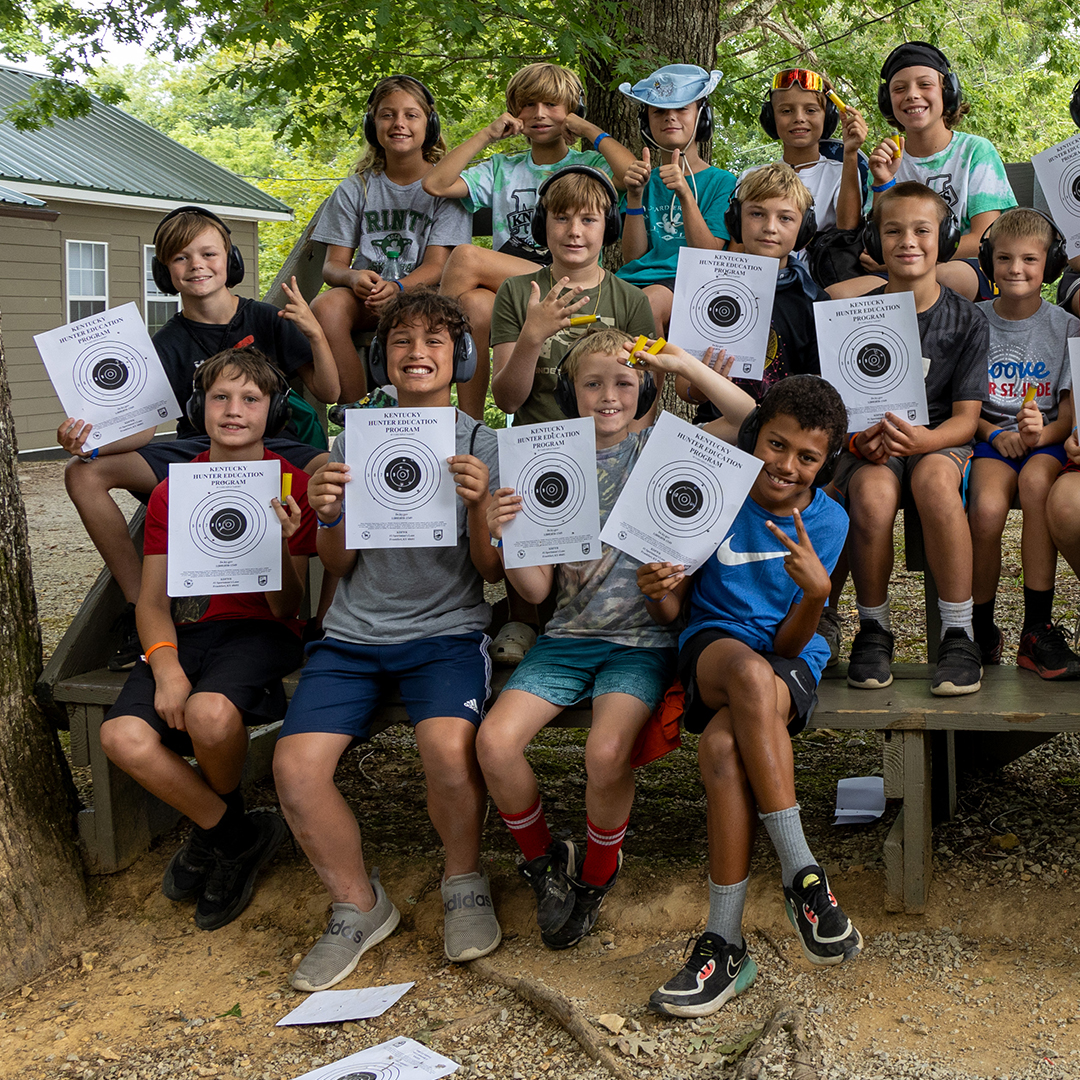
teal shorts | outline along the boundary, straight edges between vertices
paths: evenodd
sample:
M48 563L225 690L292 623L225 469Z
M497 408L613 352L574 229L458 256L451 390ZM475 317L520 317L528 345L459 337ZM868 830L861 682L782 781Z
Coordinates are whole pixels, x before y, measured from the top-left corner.
M673 680L677 652L675 648L654 648L619 645L601 639L552 637L542 635L507 681L506 688L526 692L560 707L567 707L587 698L595 698L608 693L624 693L636 697L653 711Z

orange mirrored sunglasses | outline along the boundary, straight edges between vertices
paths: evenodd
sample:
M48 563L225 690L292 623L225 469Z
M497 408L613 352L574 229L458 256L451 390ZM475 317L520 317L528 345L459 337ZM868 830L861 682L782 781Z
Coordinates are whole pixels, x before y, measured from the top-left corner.
M772 90L786 90L795 87L800 87L807 91L820 93L825 91L824 80L821 74L810 69L786 69L777 73L772 80Z

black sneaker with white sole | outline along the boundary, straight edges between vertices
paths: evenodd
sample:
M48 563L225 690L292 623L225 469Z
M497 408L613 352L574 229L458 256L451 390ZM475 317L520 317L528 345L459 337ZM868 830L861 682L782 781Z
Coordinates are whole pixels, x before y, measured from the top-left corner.
M623 862L623 856L621 850L618 855L616 868L607 882L601 886L588 885L575 876L567 875L574 897L574 902L570 915L561 927L553 932L543 932L541 936L545 945L556 950L569 948L576 944L592 930L598 918L601 905L606 894L614 886Z
M930 692L937 696L957 696L977 692L981 687L981 678L983 673L981 648L967 636L965 630L959 627L950 627L945 633L939 645L937 662Z
M574 841L553 841L544 855L518 865L519 874L532 886L537 902L537 921L542 934L551 934L562 928L572 913L575 902L575 895L569 877L576 876L581 861L577 846Z
M878 689L886 687L892 683L891 663L894 650L894 638L892 633L884 628L875 620L862 620L852 644L847 675L847 683L855 688Z
M784 887L785 907L788 917L796 931L804 955L813 964L821 966L835 965L856 957L863 947L862 936L839 906L829 887L825 871L818 865L809 865L796 874L792 888Z
M648 1010L657 1014L681 1017L702 1017L716 1012L728 1001L749 987L757 975L757 964L749 957L746 942L738 947L729 944L718 934L706 932L697 938L691 956L681 970L650 996Z

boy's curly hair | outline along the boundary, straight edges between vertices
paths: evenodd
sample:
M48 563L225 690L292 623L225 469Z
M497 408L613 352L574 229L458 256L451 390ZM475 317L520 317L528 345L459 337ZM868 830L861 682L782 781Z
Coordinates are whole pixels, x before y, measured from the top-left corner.
M430 116L432 110L415 78L403 76L393 76L379 82L367 113L373 119L380 104L386 97L399 90L404 91L414 98L424 113L425 119ZM366 145L364 150L355 167L354 171L359 174L366 172L383 173L386 165L386 149L376 141L374 145ZM441 133L437 141L423 152L423 159L432 164L436 163L447 153L447 144Z
M740 182L735 195L744 206L747 202L760 203L768 199L779 198L789 199L801 213L805 214L813 203L813 196L790 165L782 161L768 164L753 170Z
M559 103L569 113L573 112L583 98L584 92L580 78L573 72L562 66L550 63L535 63L526 66L512 76L506 87L507 112L516 117L527 104L544 101Z
M227 256L232 246L232 239L225 226L218 220L205 214L192 211L184 211L165 221L158 228L155 245L155 255L161 263L167 264L202 233L208 229L212 229L218 233L224 246L224 251Z
M760 402L758 416L759 430L777 415L791 416L803 430L823 430L828 436L828 454L833 454L842 446L847 432L848 417L846 408L837 390L824 379L813 375L793 375L779 381L768 390Z
M430 332L446 328L455 345L465 334L471 332L470 322L464 310L457 300L440 293L434 287L421 287L406 291L401 291L386 304L380 316L376 331L377 336L385 349L389 333L398 325L421 321Z
M1017 207L1006 211L993 221L987 232L986 237L992 248L997 241L1009 239L1033 239L1041 242L1048 252L1054 239L1054 229L1046 218L1032 209Z
M199 365L195 370L193 382L195 388L208 392L219 378L250 381L266 396L279 392L284 393L288 391L288 383L283 373L258 349L253 346L246 346L241 348L229 348L215 354Z

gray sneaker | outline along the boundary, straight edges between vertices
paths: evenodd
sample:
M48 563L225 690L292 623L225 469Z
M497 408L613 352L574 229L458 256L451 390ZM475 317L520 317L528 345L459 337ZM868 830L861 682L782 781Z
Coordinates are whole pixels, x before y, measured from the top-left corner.
M448 877L441 887L444 910L444 947L447 958L453 962L466 962L486 955L495 950L501 941L501 929L495 914L487 876L480 872Z
M825 667L832 667L838 663L842 637L843 619L838 609L831 607L824 607L817 628L817 633L823 637L828 644L830 652Z
M328 989L344 979L353 972L362 954L391 934L400 921L400 913L385 893L375 871L371 880L376 899L374 907L369 912L362 912L354 905L347 903L334 903L328 928L304 958L290 979L290 985L297 990L312 992Z

